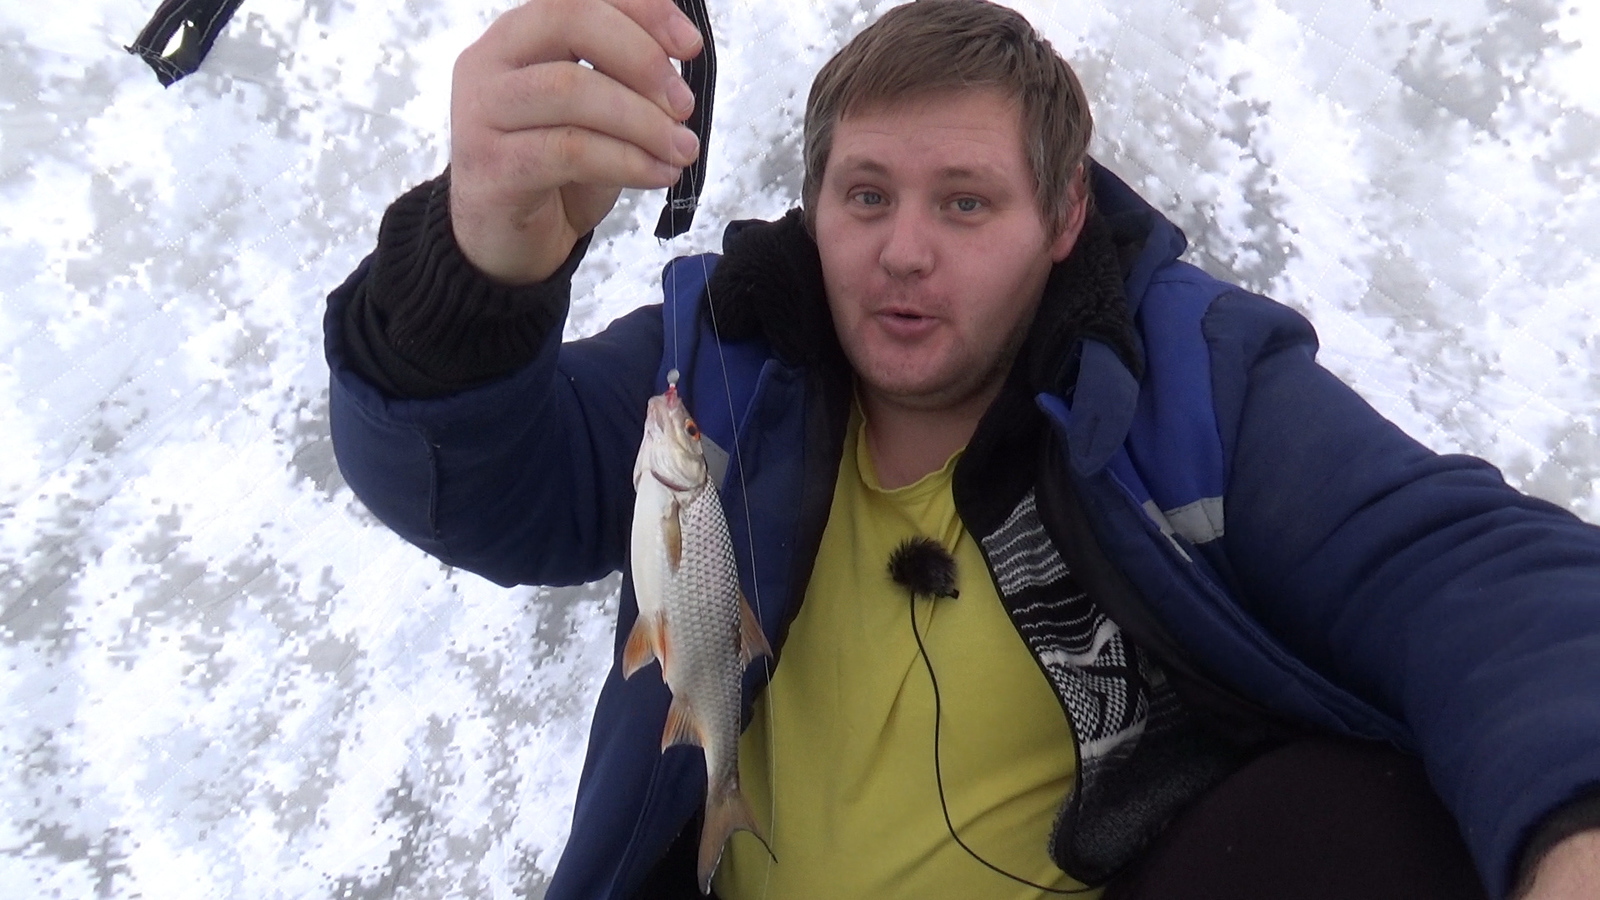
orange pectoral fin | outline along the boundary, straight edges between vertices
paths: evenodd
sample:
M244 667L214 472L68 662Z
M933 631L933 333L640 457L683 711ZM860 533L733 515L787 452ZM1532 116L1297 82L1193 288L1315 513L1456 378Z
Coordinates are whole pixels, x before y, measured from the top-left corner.
M679 515L682 506L675 500L668 505L662 517L662 534L668 561L670 569L674 572L678 570L682 556L682 533Z
M695 746L704 746L700 729L691 708L680 699L675 696L669 709L663 734L661 748L663 752L669 748L681 744Z
M771 657L773 653L762 629L751 607L740 591L738 602L740 612L740 654L742 664L747 665L756 658L762 656Z
M631 631L623 652L623 670L624 678L630 678L635 672L664 657L661 641L662 631L660 618L641 615L636 620Z

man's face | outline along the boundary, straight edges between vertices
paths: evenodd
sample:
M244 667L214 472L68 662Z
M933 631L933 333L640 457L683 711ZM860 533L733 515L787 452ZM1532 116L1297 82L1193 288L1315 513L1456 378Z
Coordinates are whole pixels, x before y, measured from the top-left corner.
M835 127L831 151L816 203L815 226L830 309L842 345L868 399L917 410L955 409L964 404L988 403L1005 377L1038 303L1051 266L1069 253L1083 224L1081 197L1062 234L1051 236L1035 199L1033 180L1023 148L1019 107L994 91L976 90L937 95L840 119Z

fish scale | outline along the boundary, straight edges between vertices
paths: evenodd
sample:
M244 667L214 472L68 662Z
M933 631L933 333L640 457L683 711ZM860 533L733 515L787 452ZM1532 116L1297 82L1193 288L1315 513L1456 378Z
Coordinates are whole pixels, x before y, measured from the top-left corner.
M664 678L675 696L686 701L705 727L708 784L736 783L736 749L740 730L741 684L745 664L740 653L740 597L734 553L720 501L709 487L698 492L680 514L684 543L677 578L669 580L666 614L676 644Z

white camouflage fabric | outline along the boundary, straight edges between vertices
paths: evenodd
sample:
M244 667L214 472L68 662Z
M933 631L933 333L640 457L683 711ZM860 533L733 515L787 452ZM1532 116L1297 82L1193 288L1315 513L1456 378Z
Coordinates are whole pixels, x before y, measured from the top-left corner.
M451 64L507 1L245 0L199 72L164 91L144 63L124 52L157 0L0 5L0 696L0 884L6 897L314 898L539 896L563 843L592 700L610 660L615 585L508 591L442 567L385 530L355 501L336 471L327 433L321 299L371 249L386 204L445 165ZM1319 327L1325 364L1428 446L1487 457L1516 485L1600 523L1600 4L1563 0L1186 0L1017 2L1080 71L1098 113L1094 154L1187 230L1198 265L1300 308ZM721 67L707 188L693 231L663 246L651 234L662 195L625 196L580 269L570 333L585 334L658 293L654 282L668 257L715 248L730 217L776 217L796 201L801 181L799 123L811 73L884 5L864 0L711 0Z

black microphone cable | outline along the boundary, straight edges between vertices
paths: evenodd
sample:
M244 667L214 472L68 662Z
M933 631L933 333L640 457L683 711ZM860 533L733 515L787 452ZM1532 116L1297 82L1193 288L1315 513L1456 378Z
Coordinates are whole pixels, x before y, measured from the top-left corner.
M953 825L943 785L940 740L942 717L942 701L935 672L917 623L915 599L920 595L931 599L958 597L955 559L942 545L928 537L915 537L902 542L891 554L888 566L891 579L907 590L909 612L914 639L929 676L935 702L934 745L934 766L941 811L949 833L954 841L974 859L989 869L1016 882L1050 894L1068 895L1088 893L1098 889L1090 886L1074 889L1051 888L1014 874L988 861L962 840Z

